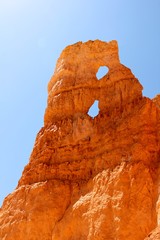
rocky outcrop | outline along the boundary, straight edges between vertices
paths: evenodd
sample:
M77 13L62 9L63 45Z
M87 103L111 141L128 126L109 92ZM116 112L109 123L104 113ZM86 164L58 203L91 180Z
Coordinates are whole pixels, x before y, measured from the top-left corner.
M158 94L153 100L153 101L159 109L160 107L160 94Z
M54 74L48 85L48 102L44 118L44 125L37 135L34 147L28 164L25 168L15 191L6 198L0 211L0 239L5 240L82 240L117 240L135 240L152 239L158 239L151 236L158 233L149 233L158 226L159 206L159 171L160 149L160 113L158 96L154 101L142 96L142 86L129 69L121 64L119 60L117 41L107 43L97 40L84 43L80 42L67 47L62 53L58 60ZM94 119L88 115L88 111L95 100L99 101L99 114ZM110 70L102 79L98 80L96 74L100 66L107 66Z
M158 194L158 198L156 206L157 218L157 227L150 233L148 235L145 239L146 240L159 240L160 238L160 177L157 177L159 178L158 179L158 190L157 188ZM153 101L158 108L160 109L160 95L157 95L153 100ZM160 176L160 170L160 168L157 169L159 169L158 173L159 174L157 175ZM157 133L159 137L159 131ZM157 124L159 125L159 121ZM159 129L159 127L157 128Z

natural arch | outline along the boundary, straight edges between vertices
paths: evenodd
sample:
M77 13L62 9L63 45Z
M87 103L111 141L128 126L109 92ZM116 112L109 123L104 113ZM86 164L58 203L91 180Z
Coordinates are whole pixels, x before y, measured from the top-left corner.
M97 100L96 99L90 108L88 112L88 115L93 118L97 116L99 114L99 110L98 105L99 101Z
M109 70L107 66L100 66L96 74L97 79L99 80L105 76L108 72Z

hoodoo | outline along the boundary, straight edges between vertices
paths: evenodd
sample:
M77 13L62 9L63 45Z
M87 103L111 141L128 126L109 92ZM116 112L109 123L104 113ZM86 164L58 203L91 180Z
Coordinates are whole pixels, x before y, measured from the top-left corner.
M145 240L160 240L160 231L158 227L160 220L160 199L159 194L160 182L159 178L160 166L160 95L152 100L142 95L142 86L129 69L120 63L118 52L118 46L116 41L107 42L97 41L79 42L64 49L59 58L53 75L48 85L48 102L44 117L44 125L37 135L30 159L22 174L17 187L11 194L6 197L0 210L0 240ZM99 114L93 118L87 113L95 101L98 101ZM100 66L106 66L109 71L99 80L96 75Z

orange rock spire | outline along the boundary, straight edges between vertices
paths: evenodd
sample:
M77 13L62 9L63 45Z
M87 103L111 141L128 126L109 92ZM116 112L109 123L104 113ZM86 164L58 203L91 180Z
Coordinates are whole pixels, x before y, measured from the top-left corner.
M6 197L0 212L0 240L74 240L78 239L89 240L126 240L160 239L158 228L149 233L158 226L159 218L159 181L160 139L160 102L159 97L152 100L142 96L142 86L129 69L120 63L118 53L118 46L116 40L108 43L97 40L84 43L79 42L64 49L58 60L54 74L48 85L48 103L44 118L44 126L38 133L30 159L14 192ZM88 111L95 100L99 100L99 107L100 111L97 117L93 118L88 115ZM102 79L98 80L96 74L100 66L107 66L110 70Z

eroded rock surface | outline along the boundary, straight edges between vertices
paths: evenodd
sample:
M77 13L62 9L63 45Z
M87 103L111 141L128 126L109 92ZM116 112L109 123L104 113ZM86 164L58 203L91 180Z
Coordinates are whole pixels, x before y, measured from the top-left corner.
M132 240L157 239L153 235L159 234L157 226L160 221L159 194L160 127L160 102L158 97L153 100L142 96L142 86L129 69L121 64L119 60L117 41L112 41L108 43L97 40L84 43L80 42L65 48L58 60L54 74L48 85L48 103L44 118L44 126L39 132L28 164L25 168L15 191L6 198L0 211L0 240L7 240L111 240ZM88 115L88 111L95 100L99 100L99 107L100 111L97 117L93 118ZM98 80L96 74L100 66L107 66L110 70L102 79Z

